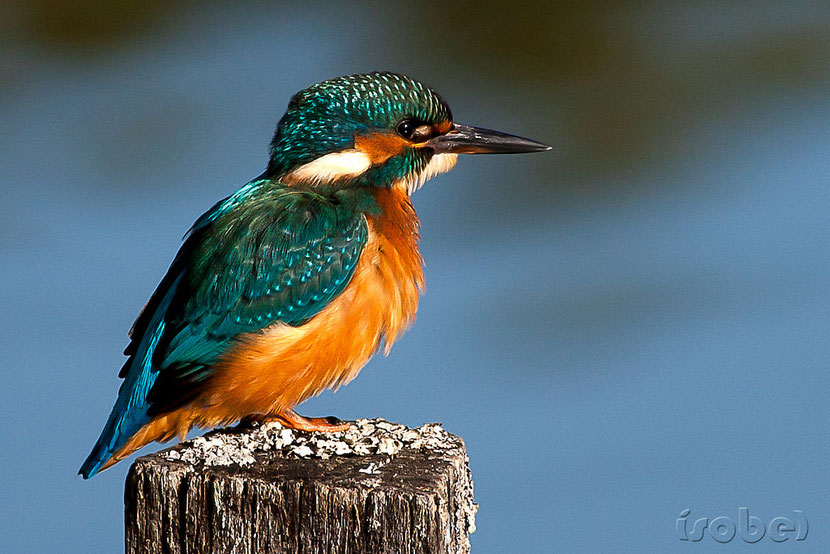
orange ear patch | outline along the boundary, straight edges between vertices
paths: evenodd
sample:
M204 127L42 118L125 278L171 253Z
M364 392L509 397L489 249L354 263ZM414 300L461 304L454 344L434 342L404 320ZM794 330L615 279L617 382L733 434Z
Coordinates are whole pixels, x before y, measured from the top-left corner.
M390 133L373 133L371 134L355 136L355 148L367 154L374 165L382 164L391 157L401 154L409 144L405 139L394 134Z
M448 120L444 120L434 125L433 127L435 135L440 135L445 134L451 130L453 125L452 121Z

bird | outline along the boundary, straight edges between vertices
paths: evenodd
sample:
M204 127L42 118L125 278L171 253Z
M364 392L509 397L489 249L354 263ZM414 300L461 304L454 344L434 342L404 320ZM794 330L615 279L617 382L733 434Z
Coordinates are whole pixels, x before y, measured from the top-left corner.
M130 329L117 399L98 439L79 472L86 480L152 442L184 438L192 427L215 427L239 422L276 421L298 431L344 431L350 424L333 417L303 417L294 408L322 391L350 382L377 351L388 351L414 319L424 281L423 260L418 248L420 223L410 196L430 178L453 168L459 154L518 153L551 150L547 144L505 133L456 123L445 100L430 87L396 72L374 72L333 78L313 85L292 96L272 138L266 170L201 215L187 232L173 262Z

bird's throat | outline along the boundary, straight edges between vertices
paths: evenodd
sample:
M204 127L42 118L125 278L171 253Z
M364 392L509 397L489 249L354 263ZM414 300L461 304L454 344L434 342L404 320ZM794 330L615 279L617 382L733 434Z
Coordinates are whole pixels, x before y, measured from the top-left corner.
M403 182L409 195L413 194L417 190L423 186L425 182L435 176L449 171L454 167L457 162L458 155L450 153L434 154L422 170L404 179Z

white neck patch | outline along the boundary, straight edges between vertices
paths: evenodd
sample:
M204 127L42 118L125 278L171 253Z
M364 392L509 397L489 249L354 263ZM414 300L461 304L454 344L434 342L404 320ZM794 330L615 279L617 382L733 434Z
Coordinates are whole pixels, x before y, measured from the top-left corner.
M287 183L306 183L314 185L327 184L345 178L351 178L361 175L372 166L371 158L365 152L355 149L351 149L324 155L303 165L284 176L281 180Z
M313 185L328 184L341 179L356 177L366 172L373 164L368 154L360 150L352 149L324 155L299 167L281 178L284 183L295 184L303 183ZM437 175L451 170L456 165L458 154L442 153L433 156L423 170L403 180L407 190L410 195L423 186L426 181Z

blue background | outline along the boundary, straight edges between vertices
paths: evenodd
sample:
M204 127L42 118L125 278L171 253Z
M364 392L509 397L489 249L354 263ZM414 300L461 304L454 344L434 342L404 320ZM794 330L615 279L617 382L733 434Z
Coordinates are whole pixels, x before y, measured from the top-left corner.
M822 2L583 2L578 7L508 6L493 2L396 5L232 3L93 2L80 4L43 1L0 8L0 345L3 385L0 389L0 548L5 552L114 552L122 548L122 489L128 461L87 482L75 475L114 403L126 332L168 265L184 232L200 213L262 171L271 134L292 93L324 78L377 69L400 71L431 84L449 101L457 121L523 134L556 145L552 154L465 157L451 174L432 180L414 198L422 220L427 283L417 322L387 357L377 356L351 385L305 403L301 413L349 418L378 416L412 425L439 420L467 442L480 508L473 552L666 552L824 550L830 541L828 405L830 266L830 8ZM766 522L802 509L811 525L806 542L718 544L707 535L699 544L679 541L674 520L688 507L691 519L727 515L737 522L740 505Z

